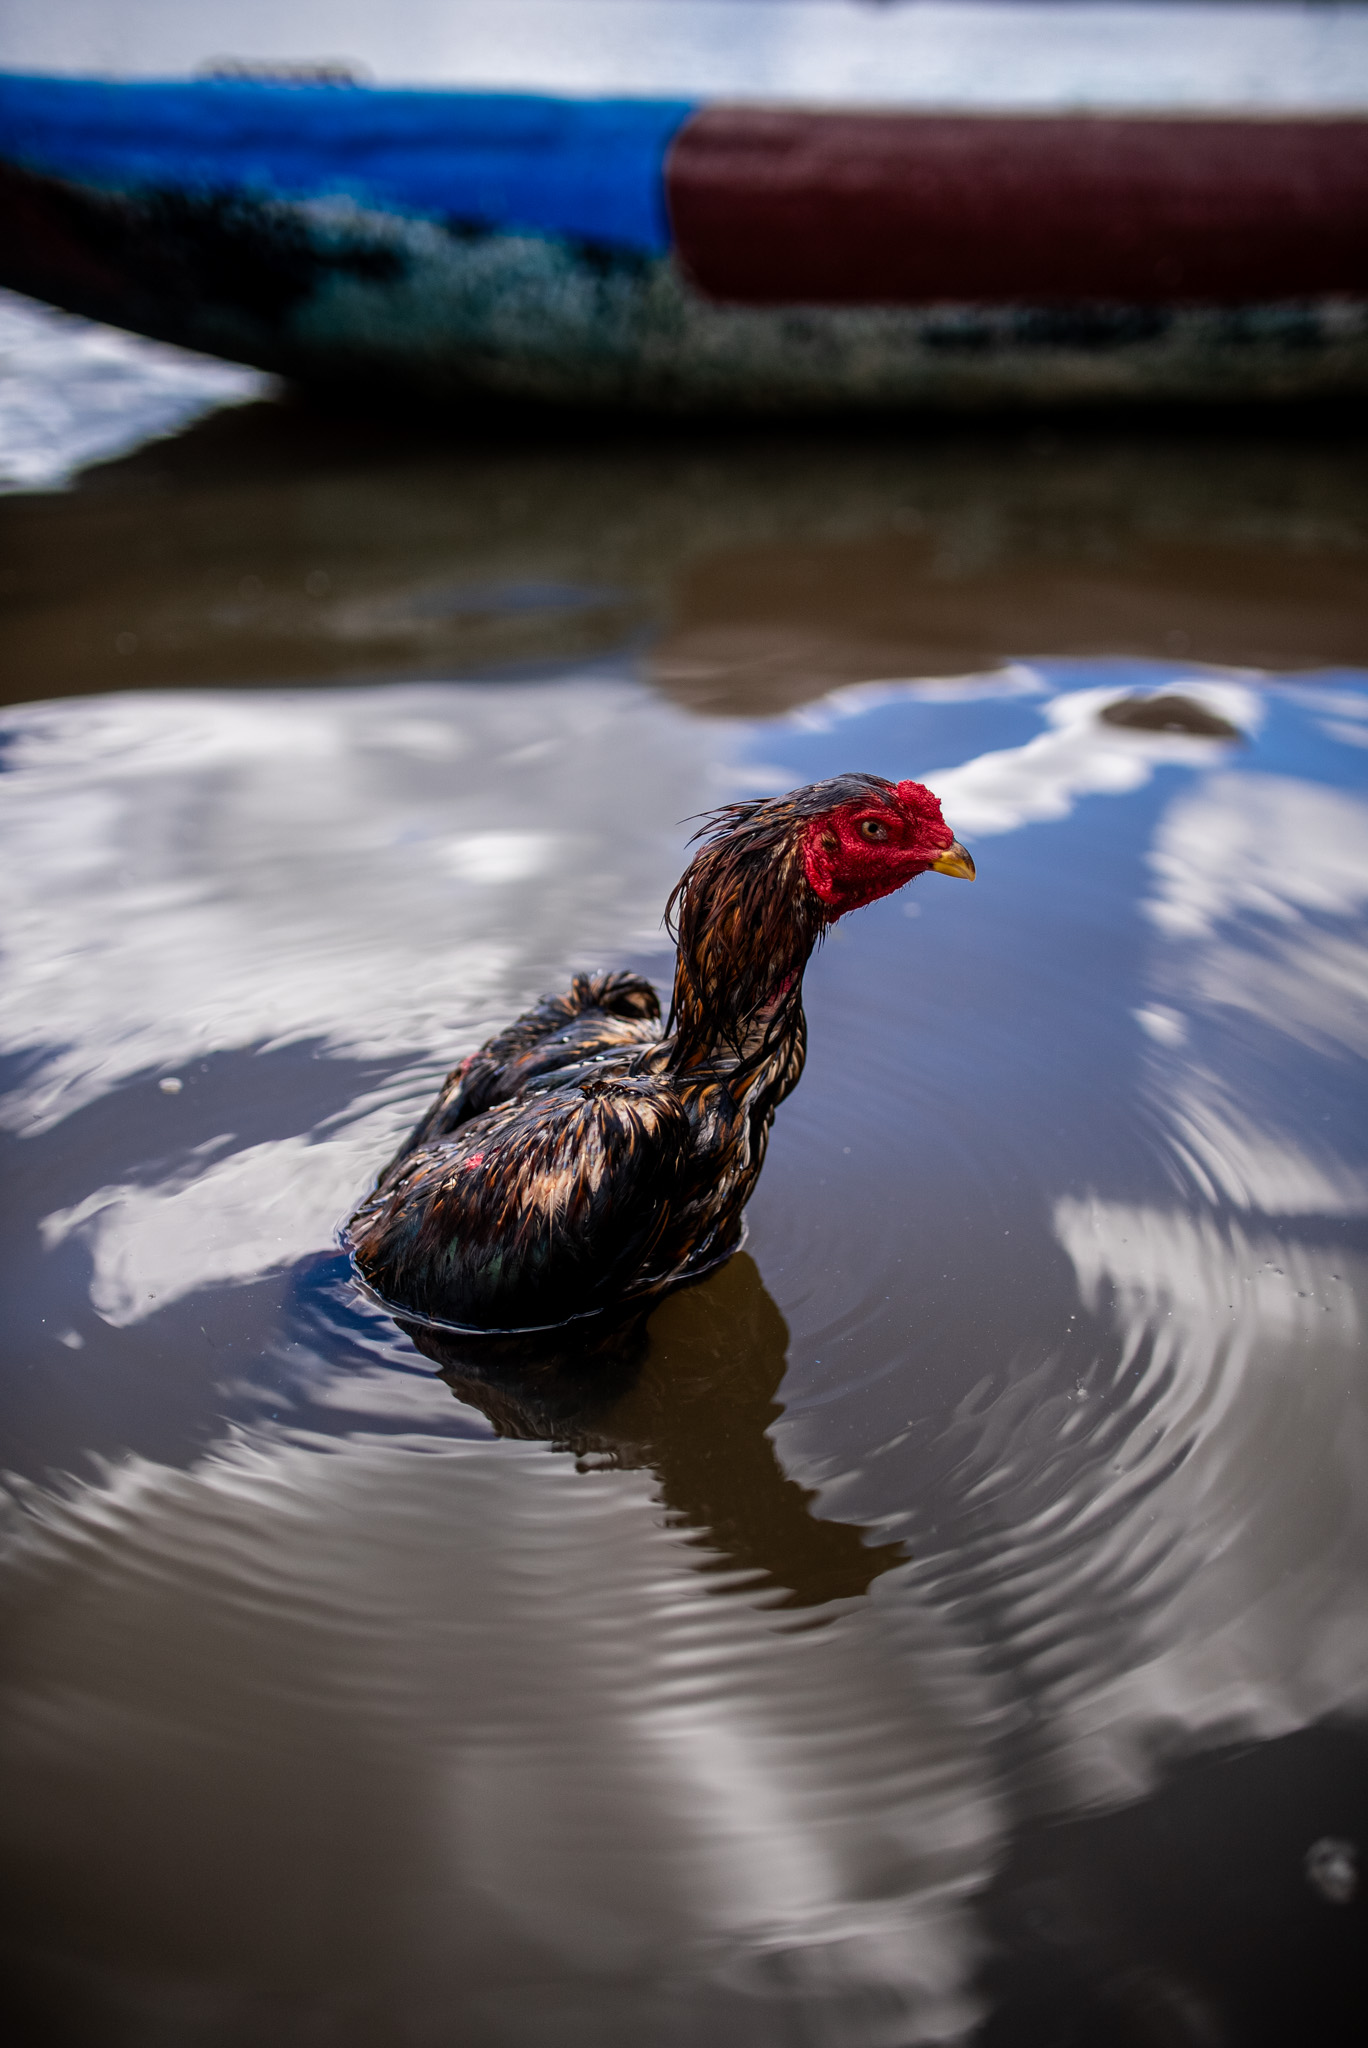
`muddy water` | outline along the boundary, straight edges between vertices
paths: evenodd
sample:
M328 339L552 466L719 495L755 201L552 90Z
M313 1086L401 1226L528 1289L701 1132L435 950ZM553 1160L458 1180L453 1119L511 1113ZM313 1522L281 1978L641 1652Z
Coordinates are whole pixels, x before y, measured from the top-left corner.
M15 2032L32 2043L602 2044L1232 2044L1361 2039L1368 1804L1368 1390L1363 1367L1368 1051L1368 471L1345 428L744 441L486 438L469 446L280 405L222 416L59 493L0 504L8 611L3 807L5 1396L3 1946ZM809 970L810 1065L779 1119L744 1254L655 1313L644 1352L555 1379L441 1370L351 1287L331 1232L455 1055L582 965L670 970L659 914L700 808L854 767L929 780L980 865L972 890L932 876L841 925ZM1155 692L1186 700L1175 730L1102 715Z

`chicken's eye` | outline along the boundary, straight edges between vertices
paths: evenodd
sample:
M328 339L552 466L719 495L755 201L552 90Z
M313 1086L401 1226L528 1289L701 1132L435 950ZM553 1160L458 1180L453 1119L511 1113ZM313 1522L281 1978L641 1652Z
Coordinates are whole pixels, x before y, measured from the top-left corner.
M876 818L865 818L859 822L858 830L863 838L872 842L883 842L889 838L889 829L886 823Z

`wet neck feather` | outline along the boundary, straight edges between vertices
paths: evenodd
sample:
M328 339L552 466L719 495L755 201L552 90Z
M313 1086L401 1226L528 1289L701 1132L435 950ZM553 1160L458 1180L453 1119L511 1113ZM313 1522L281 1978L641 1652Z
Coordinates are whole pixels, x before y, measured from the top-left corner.
M804 874L800 844L786 836L776 841L728 839L704 848L684 878L672 903L678 919L678 952L669 1029L676 1040L671 1064L677 1072L723 1060L742 1064L765 1057L788 1034L801 1028L802 972L827 920Z

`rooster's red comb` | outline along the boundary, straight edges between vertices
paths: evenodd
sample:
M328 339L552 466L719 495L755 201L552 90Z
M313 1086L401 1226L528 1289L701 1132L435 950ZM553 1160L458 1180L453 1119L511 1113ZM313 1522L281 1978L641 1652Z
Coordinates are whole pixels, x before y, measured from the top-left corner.
M895 795L901 808L917 820L919 840L924 840L927 846L937 851L947 848L953 843L954 835L943 819L940 800L924 785L911 781L901 781L895 785Z

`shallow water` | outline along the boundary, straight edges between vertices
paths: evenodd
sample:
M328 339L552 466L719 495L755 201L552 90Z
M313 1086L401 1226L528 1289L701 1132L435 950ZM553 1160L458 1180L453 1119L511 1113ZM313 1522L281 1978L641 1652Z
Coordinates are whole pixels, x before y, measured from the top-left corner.
M780 438L446 442L271 405L224 417L59 494L2 507L11 589L3 800L6 1447L3 1932L12 2007L33 2042L602 2044L1229 2043L1359 2039L1368 1829L1368 1400L1362 1338L1368 1172L1368 655L1364 470L1350 431ZM780 1115L743 1255L656 1311L644 1357L565 1384L445 1377L351 1287L332 1230L450 1062L531 997L587 964L670 971L659 915L700 808L854 767L930 781L980 865L972 890L931 877L840 925L808 972L808 1073ZM1109 704L1174 691L1235 729L1227 739L1116 726Z

